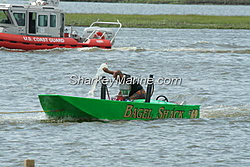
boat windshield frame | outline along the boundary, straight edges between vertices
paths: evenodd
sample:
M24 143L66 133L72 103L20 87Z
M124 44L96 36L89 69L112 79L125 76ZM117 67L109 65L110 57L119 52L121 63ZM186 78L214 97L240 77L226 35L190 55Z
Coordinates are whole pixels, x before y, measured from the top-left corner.
M12 24L13 24L13 22L10 15L9 11L6 9L0 9L0 24L9 24L7 25Z
M116 37L122 26L122 25L119 21L118 19L117 22L100 22L98 18L98 20L94 22L90 25L90 27L94 27L95 24L102 24L106 25L104 24L109 25L118 25L119 26L116 31L113 37L110 41L112 44L114 41L114 40ZM86 40L90 39L91 36L96 33L97 30L93 31L86 39Z

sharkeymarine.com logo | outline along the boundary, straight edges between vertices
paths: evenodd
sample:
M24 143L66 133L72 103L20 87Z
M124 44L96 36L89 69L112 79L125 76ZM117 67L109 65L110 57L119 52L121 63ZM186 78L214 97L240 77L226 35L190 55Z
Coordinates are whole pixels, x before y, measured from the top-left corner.
M96 83L104 83L111 87L115 84L130 84L128 85L134 84L149 85L147 84L153 83L159 85L181 85L182 83L182 78L176 77L173 78L169 77L150 78L148 77L127 77L129 78L124 77L120 78L118 77L117 79L105 77L106 78L97 77L99 78L93 78L80 76L76 75L71 75L70 78L69 84L74 85L92 85Z

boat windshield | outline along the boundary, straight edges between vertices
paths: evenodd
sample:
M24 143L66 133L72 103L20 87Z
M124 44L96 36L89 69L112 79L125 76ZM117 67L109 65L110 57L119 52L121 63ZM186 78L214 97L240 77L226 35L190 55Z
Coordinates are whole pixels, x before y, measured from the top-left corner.
M9 19L8 11L6 10L0 10L0 23L9 24L11 24L10 17Z

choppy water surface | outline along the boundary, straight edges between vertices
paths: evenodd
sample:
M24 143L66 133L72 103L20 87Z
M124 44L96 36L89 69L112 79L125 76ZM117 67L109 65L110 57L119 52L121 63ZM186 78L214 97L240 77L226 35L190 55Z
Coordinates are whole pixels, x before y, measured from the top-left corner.
M0 101L1 111L37 111L42 110L37 97L38 94L58 94L78 96L85 96L90 89L91 85L69 85L70 75L76 75L84 77L93 77L101 63L107 62L114 69L119 69L134 76L154 74L155 78L164 77L179 77L183 79L181 85L156 85L155 92L153 98L160 94L166 95L170 100L181 101L185 100L189 104L201 104L201 119L191 120L167 119L169 120L114 122L107 123L95 122L66 122L62 120L57 122L48 122L44 113L28 114L0 114L0 167L23 166L23 159L36 159L36 166L45 167L65 166L63 167L129 166L133 167L138 166L185 166L208 167L212 166L239 167L245 167L250 165L249 139L250 131L249 89L250 75L250 30L190 30L158 29L123 29L119 35L112 50L104 50L95 48L77 49L59 49L42 51L14 52L4 49L0 50L1 57L0 62ZM118 92L117 85L109 89L112 95ZM94 94L98 97L100 93L98 85L98 91Z
M69 2L61 1L59 5L65 12L70 13L100 13L123 14L141 14L145 15L166 14L173 14L186 15L190 14L201 15L209 15L230 16L250 16L250 6L248 5L191 5L184 5L162 4L147 4L125 3L103 3L81 2ZM15 3L20 4L27 3L30 1L24 0L4 0L0 0L0 4L4 1L7 3Z

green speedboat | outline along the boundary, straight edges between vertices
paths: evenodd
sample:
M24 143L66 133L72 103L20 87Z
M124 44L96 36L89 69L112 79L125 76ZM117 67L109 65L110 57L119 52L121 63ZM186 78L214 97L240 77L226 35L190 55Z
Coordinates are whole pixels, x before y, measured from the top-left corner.
M39 95L41 105L48 117L57 119L72 118L79 120L151 120L155 119L178 118L199 118L200 114L200 105L187 105L172 103L168 102L167 97L161 95L156 98L156 100L150 100L153 93L153 86L154 88L153 79L148 83L146 97L145 99L139 99L131 101L126 101L106 100L107 86L107 82L102 82L101 91L101 99L79 97L58 95ZM120 89L121 93L125 90ZM150 78L153 78L153 75L150 75ZM165 98L162 100L157 100L161 98ZM105 78L103 76L103 81Z
M181 105L164 101L156 100L150 100L150 102L145 102L145 99L140 99L132 101L119 101L100 99L89 98L69 96L57 95L39 95L40 102L43 109L48 117L51 118L56 119L71 118L83 120L151 120L156 119L179 118L184 118L188 119L193 118L199 118L200 114L200 105Z

